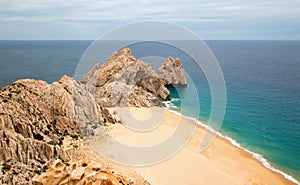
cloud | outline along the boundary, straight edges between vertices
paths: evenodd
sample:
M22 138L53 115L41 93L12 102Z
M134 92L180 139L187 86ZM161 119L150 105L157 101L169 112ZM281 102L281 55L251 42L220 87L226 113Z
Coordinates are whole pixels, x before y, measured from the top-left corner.
M295 16L299 17L300 13L300 1L296 0L289 0L288 2L284 0L266 1L260 1L256 0L248 1L237 0L221 1L198 1L194 0L184 1L170 1L164 0L157 2L153 1L125 0L121 1L107 0L95 1L97 0L67 0L63 1L54 0L50 1L46 0L12 0L8 1L1 1L0 6L1 16L4 17L8 17L21 16L25 18L29 18L36 17L41 19L41 21L48 20L58 21L62 18L66 20L92 21L99 20L115 20L126 21L130 20L155 19L172 20L176 19L199 20L210 17L222 17L225 19L238 19L263 18L281 16Z
M125 0L121 1L111 0L50 0L12 0L8 1L0 0L0 26L9 23L14 24L27 23L28 25L41 23L60 24L78 27L80 24L88 29L92 29L96 25L111 27L116 25L133 21L154 20L169 21L185 25L201 24L201 27L207 27L219 25L219 28L215 27L212 30L227 30L230 25L232 29L239 28L242 22L246 22L255 23L255 20L260 20L266 22L276 22L278 19L284 22L277 22L278 26L287 21L292 20L299 23L300 13L300 0L275 0L271 1L263 0L253 0L249 1L237 0L229 0L225 1L215 0L191 0L183 1L175 0L171 1L167 0L156 1L144 0ZM253 29L260 25L253 24Z

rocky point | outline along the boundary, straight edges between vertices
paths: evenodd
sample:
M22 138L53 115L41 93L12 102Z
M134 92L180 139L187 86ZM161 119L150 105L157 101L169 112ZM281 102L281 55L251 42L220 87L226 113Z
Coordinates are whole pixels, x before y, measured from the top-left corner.
M100 127L122 122L111 108L117 106L136 106L140 107L163 106L162 101L170 100L170 93L166 86L187 85L182 64L179 59L169 57L156 73L149 64L134 57L127 47L115 53L105 64L96 64L85 77L79 82L70 77L64 76L58 81L48 85L45 81L26 79L17 81L1 89L0 94L0 184L43 184L133 184L134 180L126 178L123 174L113 174L113 169L108 168L96 167L101 165L91 161L85 162L74 161L74 157L69 153L70 149L77 151L78 145L66 147L64 143L67 137L75 140L89 136L94 136L94 130ZM142 180L143 184L149 184Z

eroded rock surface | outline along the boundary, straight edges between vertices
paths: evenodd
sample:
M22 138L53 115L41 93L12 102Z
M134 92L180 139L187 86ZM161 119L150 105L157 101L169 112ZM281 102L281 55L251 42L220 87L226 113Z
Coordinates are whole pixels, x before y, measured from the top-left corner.
M39 176L35 176L33 179L33 184L38 185L53 185L57 184L62 185L129 185L134 184L134 180L131 178L127 178L113 170L99 163L92 161L87 161L83 160L72 162L67 167L61 160L57 160L51 167L47 172Z
M80 137L80 130L87 130L88 124L98 126L101 124L93 98L85 88L79 84L72 78L64 76L59 81L49 85L46 82L38 80L19 80L12 84L3 88L0 93L0 166L2 174L0 177L0 183L5 184L18 184L18 182L29 182L33 175L46 170L51 160L59 158L64 161L70 160L61 144L64 140L64 136L69 135L73 137Z
M113 55L105 64L101 65L97 64L91 70L82 80L82 82L86 83L89 90L94 96L97 103L104 107L125 106L145 106L147 107L157 105L161 106L161 100L169 100L169 91L164 85L164 81L160 78L148 63L136 59L131 53L130 48L124 48Z
M174 86L183 86L187 85L187 83L185 75L183 66L179 58L174 59L173 57L168 57L166 61L161 65L157 71L158 76L163 79L165 80L165 85Z
M96 64L86 76L82 78L82 83L78 82L72 78L64 76L57 82L50 84L40 80L19 80L12 84L1 89L0 94L0 184L32 184L32 177L36 175L34 182L38 184L118 184L131 184L131 181L106 169L95 170L88 161L87 167L75 162L75 167L70 168L65 165L71 159L63 145L65 137L78 138L84 136L94 136L94 130L108 123L118 123L122 122L116 115L113 106L129 106L148 107L156 105L162 106L162 100L170 100L169 92L165 85L186 85L184 73L181 62L177 59L169 58L156 73L148 63L138 60L133 56L127 47L115 53L104 65ZM47 171L50 165L55 159L59 159L51 169Z

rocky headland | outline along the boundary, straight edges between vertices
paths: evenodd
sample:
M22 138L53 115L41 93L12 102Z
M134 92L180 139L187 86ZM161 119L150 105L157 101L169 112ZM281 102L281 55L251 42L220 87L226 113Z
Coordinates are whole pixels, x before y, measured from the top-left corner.
M134 172L127 173L125 169L123 174L116 173L113 168L122 168L111 164L97 155L87 146L82 138L95 135L95 129L105 127L111 124L122 122L111 108L116 106L120 107L129 106L142 107L163 106L163 101L170 100L170 93L166 86L187 85L182 64L179 59L169 57L156 73L149 64L134 57L129 48L124 48L113 54L105 64L96 64L80 82L68 76L64 76L57 82L49 84L44 81L26 79L17 81L1 89L0 94L0 184L121 184L149 184ZM94 155L87 155L90 151ZM99 161L92 161L98 157ZM85 147L84 152L81 147Z

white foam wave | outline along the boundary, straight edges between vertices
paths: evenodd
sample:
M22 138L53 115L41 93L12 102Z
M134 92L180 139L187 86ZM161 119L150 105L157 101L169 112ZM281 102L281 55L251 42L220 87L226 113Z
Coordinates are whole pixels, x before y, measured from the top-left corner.
M171 102L169 101L163 101L163 105L164 104L166 108L170 108L171 104Z
M251 151L247 149L242 147L238 142L231 138L227 136L222 135L220 132L216 131L212 128L207 125L196 119L191 117L185 116L178 112L177 111L169 110L171 112L175 114L194 121L198 124L202 126L210 131L227 140L233 145L251 154L253 158L257 160L262 163L265 167L275 172L279 173L284 176L284 177L290 181L299 185L300 185L300 184L295 178L280 170L273 167L262 155Z
M171 102L173 102L180 101L180 98L171 98Z
M279 170L273 167L262 155L252 152L249 153L252 153L252 156L259 161L267 168L275 172L279 173L285 177L287 179L299 185L299 182L293 177L287 174L286 173Z

